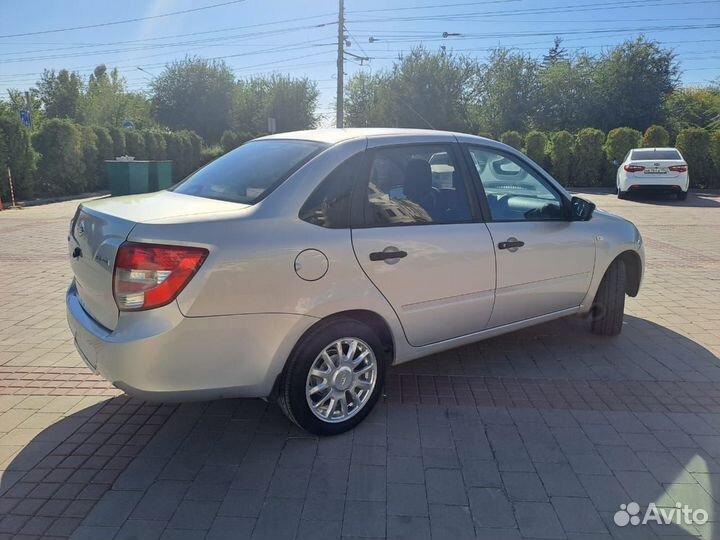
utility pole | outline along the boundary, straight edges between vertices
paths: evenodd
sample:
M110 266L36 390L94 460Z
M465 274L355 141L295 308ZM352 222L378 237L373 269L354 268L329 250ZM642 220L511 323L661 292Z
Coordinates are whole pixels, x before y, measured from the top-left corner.
M337 66L336 119L336 127L340 128L344 127L344 123L343 118L344 114L343 110L344 74L344 46L345 42L344 27L344 0L339 0L338 25L338 43Z

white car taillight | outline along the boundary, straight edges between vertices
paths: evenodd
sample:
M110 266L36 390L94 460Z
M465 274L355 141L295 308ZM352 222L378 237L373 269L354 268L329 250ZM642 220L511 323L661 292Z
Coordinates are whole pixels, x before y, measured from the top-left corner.
M126 242L120 246L116 257L113 281L113 294L118 308L122 311L144 310L160 307L166 305L175 299L201 266L208 254L208 250L203 248L178 246L166 246Z

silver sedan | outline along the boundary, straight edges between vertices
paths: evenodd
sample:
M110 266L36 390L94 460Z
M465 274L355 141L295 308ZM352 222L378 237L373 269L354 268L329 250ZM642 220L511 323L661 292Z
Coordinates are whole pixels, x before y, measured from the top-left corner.
M284 133L254 140L207 165L171 189L150 194L101 199L81 204L71 224L68 249L75 277L67 293L67 314L77 348L89 367L129 394L160 400L213 399L227 397L273 397L296 424L317 434L335 434L352 428L368 414L380 396L388 366L565 316L589 313L591 331L608 337L621 332L625 295L637 295L645 265L642 238L633 223L595 209L592 203L572 196L536 164L517 151L496 141L463 134L421 130L349 129Z

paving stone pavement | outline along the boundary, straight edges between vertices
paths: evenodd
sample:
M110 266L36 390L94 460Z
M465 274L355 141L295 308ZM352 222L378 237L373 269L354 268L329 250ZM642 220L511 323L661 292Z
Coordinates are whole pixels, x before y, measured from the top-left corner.
M633 220L644 234L648 269L639 298L628 300L624 334L613 340L590 335L587 321L572 317L394 367L388 379L385 399L358 429L338 437L317 439L293 427L274 406L259 400L233 400L175 405L145 403L127 397L87 371L74 350L64 317L64 294L70 279L65 244L68 223L77 201L0 213L0 539L223 539L386 538L589 539L720 538L720 196L691 194L685 203L662 199L621 201L600 192L586 194L602 208ZM671 511L678 503L708 511L706 525L615 525L613 518L620 505L634 501Z

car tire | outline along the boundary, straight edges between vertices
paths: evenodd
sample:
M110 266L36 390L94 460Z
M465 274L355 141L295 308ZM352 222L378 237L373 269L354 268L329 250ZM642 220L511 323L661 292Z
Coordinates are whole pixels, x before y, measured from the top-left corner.
M606 336L615 336L620 334L622 328L624 313L626 282L626 268L623 260L616 260L608 268L600 284L591 309L592 320L591 325L591 331L596 334Z
M679 201L683 201L687 199L688 192L686 191L681 191L677 193L677 198Z
M317 435L333 435L342 433L355 427L368 415L382 394L386 368L386 351L376 333L368 326L355 320L342 318L322 323L301 339L290 358L282 376L278 396L278 403L289 419L304 430ZM341 358L337 348L339 343L343 354ZM334 363L332 369L327 361ZM327 389L317 390L324 385Z
M627 192L621 191L618 187L617 194L618 199L627 199Z

